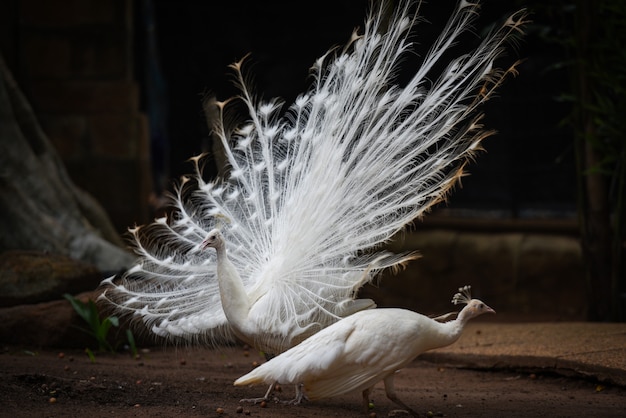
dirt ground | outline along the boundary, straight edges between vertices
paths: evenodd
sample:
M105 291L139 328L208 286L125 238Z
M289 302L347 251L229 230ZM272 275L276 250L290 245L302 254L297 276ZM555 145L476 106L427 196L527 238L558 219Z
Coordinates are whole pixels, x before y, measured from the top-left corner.
M372 396L374 408L366 413L362 408L360 393L298 405L271 403L263 406L239 402L243 399L264 395L265 387L233 387L232 382L264 359L258 354L237 346L223 349L181 348L159 348L143 349L137 359L128 354L96 353L95 363L81 350L26 349L22 347L3 347L0 356L0 416L16 418L21 417L231 417L371 417L404 416L393 403L386 398L382 384L377 385ZM396 387L399 397L423 416L464 417L532 417L539 416L562 417L622 417L626 408L626 388L602 386L590 381L538 374L531 371L487 371L460 369L418 359L396 376ZM293 397L293 386L281 387L280 398L287 400Z

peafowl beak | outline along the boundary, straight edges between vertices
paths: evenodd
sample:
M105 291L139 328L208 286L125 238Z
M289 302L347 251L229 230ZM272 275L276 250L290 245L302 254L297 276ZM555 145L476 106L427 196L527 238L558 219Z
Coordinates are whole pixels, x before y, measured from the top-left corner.
M471 303L470 305L471 311L474 315L481 315L487 313L496 314L495 310L490 307L486 304L480 300L474 299Z

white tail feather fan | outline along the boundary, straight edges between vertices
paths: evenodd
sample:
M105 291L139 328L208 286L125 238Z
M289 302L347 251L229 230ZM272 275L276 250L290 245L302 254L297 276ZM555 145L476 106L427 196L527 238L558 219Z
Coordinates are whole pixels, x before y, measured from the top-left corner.
M372 7L362 34L353 36L344 50L328 53L317 60L312 69L314 80L310 89L296 99L282 118L279 100L256 104L243 78L241 61L232 65L242 94L238 98L248 107L249 119L243 126L228 127L222 122L228 102L215 103L219 116L214 131L222 143L230 170L224 180L208 183L201 178L201 156L192 158L196 170L193 176L183 178L174 198L174 215L130 230L139 262L120 277L105 280L101 298L111 304L118 314L132 313L157 335L214 343L232 342L236 336L261 350L276 355L349 313L375 306L373 301L354 299L357 291L383 269L401 266L418 256L413 253L370 252L443 199L463 173L464 164L480 149L480 141L492 133L482 129L478 109L514 69L497 70L492 63L503 53L505 41L520 31L524 13L518 13L484 39L476 49L453 59L439 77L431 82L428 78L447 50L470 28L479 6L462 1L406 86L395 81L403 57L411 53L411 31L417 21L412 0L401 0L387 23L384 5Z

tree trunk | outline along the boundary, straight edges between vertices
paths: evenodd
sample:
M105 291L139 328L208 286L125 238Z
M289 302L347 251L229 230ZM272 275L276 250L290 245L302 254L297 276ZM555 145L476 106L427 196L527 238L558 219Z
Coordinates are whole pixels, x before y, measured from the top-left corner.
M616 295L612 291L612 250L611 246L612 238L608 184L607 178L599 169L602 159L593 146L593 141L597 136L593 111L589 110L594 102L593 90L594 91L593 79L588 68L593 61L591 41L595 33L596 18L595 7L589 0L578 0L577 5L577 72L578 108L577 161L580 220L581 228L582 248L587 270L588 319L594 321L607 321L613 319Z

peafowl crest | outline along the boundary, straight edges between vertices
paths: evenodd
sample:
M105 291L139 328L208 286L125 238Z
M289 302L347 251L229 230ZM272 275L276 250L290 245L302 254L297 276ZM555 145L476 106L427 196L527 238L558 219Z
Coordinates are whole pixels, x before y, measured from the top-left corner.
M466 285L464 286L459 288L457 293L454 294L451 302L455 305L462 304L467 304L472 300L471 293L471 287L470 285Z

